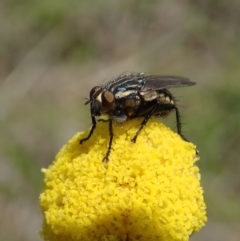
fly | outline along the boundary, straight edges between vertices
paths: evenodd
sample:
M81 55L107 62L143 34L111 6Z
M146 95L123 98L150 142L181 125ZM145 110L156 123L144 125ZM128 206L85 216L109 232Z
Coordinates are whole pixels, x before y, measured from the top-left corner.
M134 136L131 141L135 143L139 134L150 118L153 116L166 117L171 111L175 111L177 127L177 132L183 140L188 141L182 133L181 122L179 110L175 103L175 99L168 89L178 87L193 86L195 83L184 77L156 75L146 75L143 73L130 72L132 73L123 74L100 86L93 87L90 92L90 98L84 105L90 104L90 108L92 123L92 127L89 134L86 138L80 140L80 144L89 139L92 135L97 124L96 117L103 115L109 115L109 131L110 137L107 151L103 159L103 162L108 162L113 140L113 130L112 123L113 121L120 122L124 122L128 120L141 117L143 118L140 127Z

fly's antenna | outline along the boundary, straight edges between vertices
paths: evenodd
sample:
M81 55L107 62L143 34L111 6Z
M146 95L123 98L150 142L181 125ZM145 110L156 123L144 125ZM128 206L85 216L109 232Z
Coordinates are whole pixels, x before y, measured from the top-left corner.
M87 100L84 104L86 105L92 102L92 100L87 98L83 98L86 100Z

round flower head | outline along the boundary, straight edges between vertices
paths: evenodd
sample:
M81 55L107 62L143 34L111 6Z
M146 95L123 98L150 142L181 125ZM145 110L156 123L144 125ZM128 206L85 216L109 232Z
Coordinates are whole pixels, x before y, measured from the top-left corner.
M200 178L199 169L195 165L196 159L196 149L193 144L182 140L180 136L172 131L157 120L150 120L138 136L136 143L130 142L140 125L140 120L133 120L119 124L113 123L114 138L108 163L101 162L107 150L109 139L108 123L99 123L90 139L80 145L79 141L88 135L89 131L77 134L61 149L52 165L47 169L43 169L45 188L40 198L40 202L44 216L44 221L41 235L47 241L137 241L169 241L188 240L191 234L201 229L206 221L206 209L203 197L203 191L200 185Z

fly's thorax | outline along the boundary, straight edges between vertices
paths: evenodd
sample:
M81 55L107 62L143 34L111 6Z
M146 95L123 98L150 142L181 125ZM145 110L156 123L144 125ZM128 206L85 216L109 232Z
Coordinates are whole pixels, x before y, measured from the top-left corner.
M129 117L134 115L136 111L137 107L138 108L142 101L139 95L137 90L126 90L124 91L120 91L116 93L115 92L114 98L115 96L115 111L119 110L120 112L125 113L125 117ZM124 118L121 117L122 121Z
M143 101L148 102L152 101L157 99L158 95L157 91L146 87L144 87L140 90L142 91L139 91L139 95L142 99Z
M124 100L122 104L123 107L128 108L135 108L139 107L139 106L141 103L141 98L140 100L139 96L134 96L133 98L129 98Z
M122 74L105 85L105 88L115 94L118 92L124 92L130 90L136 90L134 91L141 89L145 82L145 77L143 73L127 73L123 74Z
M130 117L134 116L137 110L142 103L142 100L139 95L135 94L134 94L132 95L131 95L126 98L121 99L119 102L119 109L122 109L128 117Z
M132 97L130 96L132 96L136 95L137 91L135 90L127 90L125 91L120 91L114 94L116 100L127 99Z

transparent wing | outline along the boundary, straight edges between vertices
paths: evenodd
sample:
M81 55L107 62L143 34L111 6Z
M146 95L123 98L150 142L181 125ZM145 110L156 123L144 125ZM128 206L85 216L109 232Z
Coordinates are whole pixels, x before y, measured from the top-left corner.
M150 76L145 76L146 80L144 87L147 89L155 90L164 89L174 88L179 87L183 87L195 85L196 83L189 80L188 78L175 76L164 76L158 75L160 76L154 75Z

